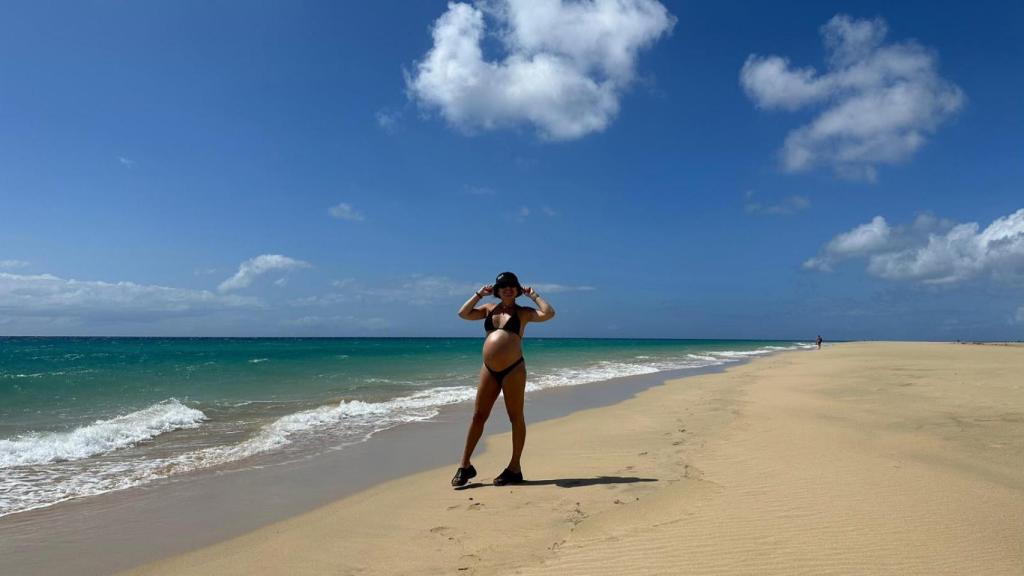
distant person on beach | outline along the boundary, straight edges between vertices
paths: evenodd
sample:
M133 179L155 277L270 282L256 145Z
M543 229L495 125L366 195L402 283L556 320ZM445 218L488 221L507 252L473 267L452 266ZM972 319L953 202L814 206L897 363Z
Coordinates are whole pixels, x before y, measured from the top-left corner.
M526 438L526 425L524 415L524 401L526 381L526 367L521 347L524 328L527 323L548 321L556 315L554 309L531 287L523 287L514 273L504 272L497 276L494 284L482 286L458 311L459 317L470 321L483 320L487 334L483 348L483 361L472 420L468 431L462 460L451 482L452 486L459 487L468 483L477 473L470 460L499 393L503 393L505 406L512 425L512 454L509 464L493 482L498 486L520 483L523 479L520 461ZM517 306L516 299L523 295L529 297L540 309ZM490 303L477 307L477 303L488 294L500 299L499 303Z
M823 340L821 336L822 335L818 335L816 339L816 343L817 349L821 349L822 344Z

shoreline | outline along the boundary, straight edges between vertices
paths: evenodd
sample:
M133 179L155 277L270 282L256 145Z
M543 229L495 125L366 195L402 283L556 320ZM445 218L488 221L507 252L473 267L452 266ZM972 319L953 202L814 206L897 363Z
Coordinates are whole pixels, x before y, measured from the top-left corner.
M525 463L526 485L498 488L475 482L470 490L453 490L443 485L450 473L448 466L406 476L226 542L136 568L128 574L422 574L447 573L470 574L676 574L1020 574L1024 566L1024 469L1024 392L1018 378L1024 371L1024 355L1018 347L907 343L857 343L831 346L813 354L782 353L728 368L722 373L669 381L612 406L584 410L532 425ZM508 433L487 436L486 451L473 460L485 479L505 461Z
M74 567L78 574L107 574L209 546L294 517L380 484L428 470L448 461L455 470L473 403L467 402L442 407L440 413L430 420L405 424L378 432L365 442L291 462L274 462L274 454L254 455L244 467L214 472L204 470L131 488L73 500L0 518L0 573L50 574ZM540 390L527 395L527 417L531 425L580 411L617 404L651 387L663 385L666 380L718 372L750 361L747 357L726 364L621 377L598 382ZM497 405L476 454L480 457L487 449L487 438L509 432L510 426Z

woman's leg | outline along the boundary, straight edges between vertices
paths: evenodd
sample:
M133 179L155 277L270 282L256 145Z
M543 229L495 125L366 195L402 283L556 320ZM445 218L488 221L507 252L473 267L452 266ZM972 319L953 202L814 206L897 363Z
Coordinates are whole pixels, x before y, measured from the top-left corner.
M527 374L524 362L504 378L503 385L503 392L505 405L512 427L513 450L508 469L514 472L521 472L521 465L520 460L525 443L526 435L526 424L524 414L525 388Z
M501 391L501 387L486 369L485 367L481 367L480 380L476 396L473 416L468 430L464 452L460 465L464 468L469 466L472 454L484 430L485 423L498 396Z

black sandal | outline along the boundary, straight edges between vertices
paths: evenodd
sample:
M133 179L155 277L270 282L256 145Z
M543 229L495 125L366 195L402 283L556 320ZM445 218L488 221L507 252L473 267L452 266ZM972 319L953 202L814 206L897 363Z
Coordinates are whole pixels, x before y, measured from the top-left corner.
M454 476L451 481L451 485L454 487L459 487L463 486L469 482L469 480L476 476L477 472L471 463L470 467L462 468L463 467L458 468Z
M518 484L523 482L524 480L523 476L521 472L514 472L507 468L498 476L494 479L493 484L496 486L502 486L512 484Z

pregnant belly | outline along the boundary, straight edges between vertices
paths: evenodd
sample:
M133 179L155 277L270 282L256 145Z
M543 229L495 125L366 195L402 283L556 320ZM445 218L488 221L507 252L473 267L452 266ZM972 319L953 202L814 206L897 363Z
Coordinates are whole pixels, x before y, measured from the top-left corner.
M485 341L483 351L483 356L485 364L493 369L501 370L522 356L520 337L501 330L496 330L488 335Z

